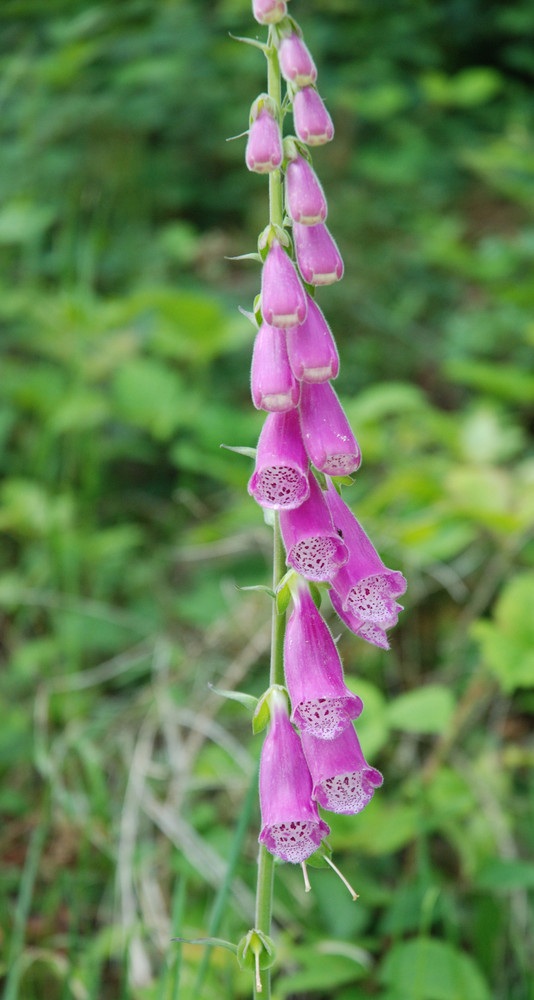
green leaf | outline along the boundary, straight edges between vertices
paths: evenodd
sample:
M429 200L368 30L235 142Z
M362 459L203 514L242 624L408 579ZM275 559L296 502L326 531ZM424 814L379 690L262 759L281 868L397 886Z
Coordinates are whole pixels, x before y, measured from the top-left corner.
M276 597L275 592L270 588L264 585L238 586L236 584L236 589L240 591L252 591L263 592L267 594L273 599Z
M173 371L155 359L138 357L125 362L117 371L114 379L113 388L116 406L123 418L133 425L149 431L154 437L164 440L169 438L181 423L191 423L192 407L191 400L187 397L184 384L177 372Z
M387 717L390 725L395 728L414 733L442 733L446 731L455 708L454 698L449 688L439 685L428 685L417 690L401 695L392 702L387 710Z
M247 708L251 709L255 709L258 703L258 698L243 692L219 689L209 682L208 687L216 694L227 699L237 701Z
M532 610L534 606L534 571L528 571L516 575L505 585L496 604L493 621L480 620L472 626L471 633L480 644L483 658L496 677L505 693L511 693L520 687L529 687L534 685L534 618Z
M237 955L237 945L231 942L215 937L210 937L194 939L188 939L180 937L175 937L170 940L182 943L204 945L221 947L232 952L235 955Z
M480 970L471 957L465 954L446 942L422 937L415 940L402 942L393 946L386 957L381 970L381 981L391 989L392 995L402 1000L486 1000L491 1000L488 988Z
M521 860L495 859L485 865L475 878L475 885L479 888L491 891L511 892L522 889L534 889L534 863Z
M332 849L326 840L323 840L319 848L311 855L306 860L306 865L318 869L327 869L331 867L325 859L325 855L331 858L332 854Z

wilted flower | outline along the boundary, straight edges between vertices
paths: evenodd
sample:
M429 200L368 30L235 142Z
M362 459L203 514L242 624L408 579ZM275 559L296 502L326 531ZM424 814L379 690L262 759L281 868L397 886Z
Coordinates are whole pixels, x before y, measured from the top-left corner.
M287 349L291 367L297 379L307 382L324 382L337 377L339 370L339 358L335 342L323 313L311 297L307 296L308 311L306 319L302 325L297 327L290 327L287 331Z
M334 390L328 382L315 384L302 382L299 407L302 435L306 449L311 461L318 470L328 475L349 475L360 467L361 453L346 416ZM335 528L339 528L334 519Z
M336 244L326 226L321 223L311 226L294 222L293 227L293 233L298 266L303 279L308 283L316 286L330 284L342 278L344 269L343 261Z
M312 782L299 738L289 720L285 696L280 692L273 692L270 697L271 723L262 749L259 781L262 827L259 839L271 853L288 862L300 864L316 851L323 838L330 833L328 825L319 817L316 804L311 799Z
M365 759L355 731L351 724L332 740L322 740L306 732L302 732L302 744L313 782L313 798L324 808L337 813L352 814L360 812L370 801L376 788L384 782L380 772L369 765Z
M348 558L348 550L334 527L330 513L321 489L314 476L309 474L309 497L296 509L280 511L280 527L287 554L287 563L305 578L317 581L328 581Z
M304 42L297 34L294 33L283 38L280 44L278 53L281 73L285 80L294 83L298 88L314 83L317 77L316 67L309 51Z
M292 262L278 241L274 239L262 269L261 310L264 321L270 325L280 328L285 328L299 324L305 321L307 310L307 302L305 293L295 268Z
M297 406L299 397L299 386L290 366L287 351L285 331L263 323L256 336L251 371L251 389L253 402L256 408L272 412L284 412Z
M245 158L248 169L258 173L267 173L279 168L282 162L283 155L280 129L271 100L265 95L260 95L253 104L251 111L251 120L248 137Z
M248 491L262 507L277 509L297 507L309 496L308 461L301 435L297 410L290 410L282 413L269 413L266 419L258 442L255 470L248 484Z
M331 740L351 724L351 720L359 716L363 708L361 700L350 691L344 683L342 665L335 643L327 626L314 604L307 586L300 586L294 596L295 606L287 625L284 648L284 670L292 706L292 719L302 732L310 733L323 740Z
M309 86L296 91L293 101L293 114L296 134L301 141L311 146L324 144L333 138L334 130L332 120L318 92L313 87Z
M287 208L292 221L307 225L315 225L325 221L327 214L327 203L322 187L313 169L304 157L298 156L288 162L285 175Z
M332 579L332 586L339 596L342 610L351 614L362 623L370 623L383 630L395 624L399 607L395 599L406 591L406 581L402 573L388 569L384 564L362 527L337 492L333 484L329 483L326 497L336 529L340 532L349 549L349 560Z

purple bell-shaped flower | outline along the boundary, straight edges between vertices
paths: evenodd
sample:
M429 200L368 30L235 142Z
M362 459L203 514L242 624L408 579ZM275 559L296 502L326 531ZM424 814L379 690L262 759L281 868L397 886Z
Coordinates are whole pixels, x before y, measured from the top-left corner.
M252 0L252 10L254 18L261 24L266 24L275 23L281 20L287 13L287 8L285 0Z
M316 805L311 796L312 782L299 738L289 720L285 695L280 692L273 692L270 697L271 722L262 748L259 783L262 824L259 840L273 854L288 862L300 864L316 851L324 837L331 833L328 825L319 817Z
M262 318L269 325L284 329L304 322L307 311L307 302L306 295L294 265L277 240L272 243L262 270L261 303Z
M278 53L281 73L285 80L294 84L298 87L303 87L314 83L317 78L317 70L312 57L305 43L297 34L295 33L283 38L280 44Z
M323 313L311 297L307 296L308 311L304 323L297 327L290 327L287 331L287 348L290 364L296 378L302 381L313 383L319 383L328 381L337 377L339 370L339 357L334 339Z
M326 226L321 223L312 226L293 223L293 232L296 256L299 269L304 281L315 286L331 284L342 278L344 269L343 261L336 244Z
M282 162L283 157L281 136L279 124L271 110L270 101L265 95L261 95L254 103L251 110L251 118L245 156L247 166L249 170L259 173L267 173L279 168Z
M301 730L323 740L330 740L337 736L359 716L363 708L362 701L348 689L344 683L342 665L336 646L329 630L312 600L308 587L304 585L299 587L294 596L295 606L287 625L284 647L284 665L286 682L290 695L292 707L291 719Z
M356 620L376 626L383 630L396 623L399 606L395 599L406 591L406 581L402 573L388 569L384 564L362 527L337 492L333 484L329 483L326 497L336 529L341 532L343 538L349 549L349 560L332 579L332 585L340 600L343 612L352 614Z
M318 470L330 476L349 475L358 469L361 463L361 453L346 416L334 390L328 382L315 384L302 382L299 409L303 441L310 459Z
M288 162L285 175L286 191L286 200L288 212L293 221L305 225L314 225L324 222L327 216L327 202L321 185L312 167L304 157L298 156Z
M251 390L253 403L256 408L272 412L284 412L297 406L299 397L299 384L290 366L287 351L285 331L263 323L257 333L254 347L251 371Z
M309 496L308 465L307 455L302 441L297 410L293 409L282 413L269 413L265 421L258 443L255 470L248 484L248 491L262 507L273 509L285 509L297 507Z
M328 507L322 491L314 476L309 474L309 497L296 509L280 511L280 527L287 554L287 564L292 567L305 578L316 581L329 581L348 558L348 549L334 527Z
M302 744L313 782L313 798L326 809L336 813L355 814L361 811L370 801L376 788L383 784L382 774L366 762L360 744L353 726L349 725L332 740L322 740L306 732L302 732Z
M353 633L371 643L385 650L390 648L386 630L396 625L399 611L404 610L400 604L394 603L391 617L383 621L380 625L367 621L363 621L350 611L344 609L342 600L338 593L332 588L329 592L331 602L337 614L349 629Z
M296 91L293 101L293 116L297 137L306 144L312 146L325 144L333 138L334 132L334 127L330 116L318 92L311 85Z

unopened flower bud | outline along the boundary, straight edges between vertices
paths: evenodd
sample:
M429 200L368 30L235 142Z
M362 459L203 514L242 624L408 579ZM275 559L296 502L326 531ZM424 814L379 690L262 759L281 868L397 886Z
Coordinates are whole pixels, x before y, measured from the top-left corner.
M279 62L282 75L286 81L291 82L300 88L314 83L317 77L317 70L310 53L304 42L297 34L294 33L283 38L279 47Z
M336 244L324 223L311 226L294 223L293 230L297 260L302 277L307 283L315 285L328 285L342 278L344 268L342 259Z
M285 0L252 0L252 10L254 18L261 24L266 24L275 23L281 20L287 13L287 9Z
M285 176L287 209L292 220L303 225L314 225L324 222L327 215L327 204L322 187L313 169L304 157L299 156L288 163Z
M331 140L334 134L334 127L330 116L318 92L313 87L309 86L297 91L293 100L293 114L296 134L300 140L310 146L321 145Z
M335 392L329 383L311 384L302 382L299 409L303 440L310 459L318 470L328 475L349 475L360 467L361 453L346 416ZM339 527L334 518L335 528Z
M263 319L268 325L284 328L300 324L305 320L307 311L307 302L305 293L293 263L276 239L272 244L264 264L262 272L261 307Z
M322 312L313 299L307 296L308 309L306 319L300 326L292 327L287 330L287 347L290 364L296 378L308 382L324 382L337 377L339 369L339 357L333 336Z
M254 406L258 409L263 409L270 412L284 412L297 406L299 397L299 386L290 366L287 351L285 331L263 323L256 336L251 371L251 389Z
M245 160L249 170L259 173L267 173L279 168L283 158L280 128L267 103L261 98L252 106L251 115L251 122L248 136Z

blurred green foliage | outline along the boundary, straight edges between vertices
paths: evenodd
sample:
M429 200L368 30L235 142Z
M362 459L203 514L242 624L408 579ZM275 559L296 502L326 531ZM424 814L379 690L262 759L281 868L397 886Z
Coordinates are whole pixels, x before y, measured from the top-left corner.
M257 265L225 259L252 250L267 213L266 182L243 169L244 139L249 104L266 84L261 52L233 42L228 33L259 35L246 0L6 0L1 9L0 307L2 368L0 391L0 603L4 668L0 678L1 964L5 1000L166 1000L249 996L250 980L227 952L190 945L169 945L169 938L221 935L237 941L252 924L257 817L253 784L262 737L252 739L245 709L207 693L208 682L260 695L266 683L270 598L235 588L268 582L269 532L245 490L251 462L218 446L254 446L262 419L251 411L247 381L253 331L236 306L249 309L258 286ZM319 295L342 353L339 391L362 446L365 464L347 495L386 559L409 576L408 605L386 655L344 632L340 641L349 683L366 702L359 730L366 753L385 774L385 785L360 817L331 817L333 854L361 895L355 905L330 871L311 871L313 892L305 897L298 869L276 869L275 935L279 952L274 997L346 1000L526 1000L532 996L534 605L533 309L534 209L534 9L529 0L292 1L319 68L319 82L336 124L336 142L313 155L329 199L329 221L345 258L346 279Z

